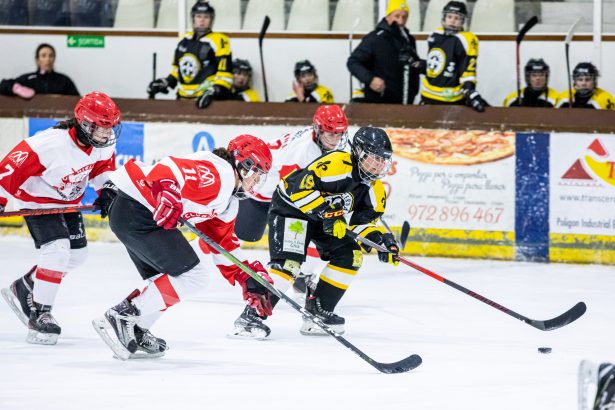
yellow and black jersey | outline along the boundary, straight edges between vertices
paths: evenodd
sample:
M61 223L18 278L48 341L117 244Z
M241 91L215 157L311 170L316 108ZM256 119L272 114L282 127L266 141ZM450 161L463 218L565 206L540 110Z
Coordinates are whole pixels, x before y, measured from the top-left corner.
M232 71L232 58L229 39L226 35L215 32L211 32L199 38L192 32L187 32L183 38L178 44L175 51L171 74L178 82L179 87L177 92L178 98L195 98L203 94L204 90L202 84L206 81L230 90L233 82Z
M247 89L242 91L238 91L232 90L231 95L232 95L231 99L240 101L251 102L260 102L262 101L260 96L257 91L256 91L252 89Z
M312 102L330 104L334 102L334 97L332 91L328 88L319 84L312 92L304 96L305 98L305 102ZM289 102L299 102L297 97L293 92L286 101Z
M375 230L383 232L381 228L373 226L373 222L384 213L386 205L386 196L383 184L379 179L368 184L362 182L354 165L350 153L342 151L333 151L318 158L305 168L293 171L281 180L273 197L271 211L283 216L288 217L316 220L321 220L320 214L333 206L342 206L346 215L352 213L349 224L354 231L364 236Z
M503 102L503 107L517 107L521 106L526 107L554 107L557 105L559 98L559 94L556 90L549 88L543 91L538 92L526 87L521 90L523 98L521 102L519 100L517 91L510 93Z
M424 98L445 102L456 102L464 99L463 83L468 82L476 83L476 70L479 40L472 32L461 32L449 35L444 34L444 30L440 28L428 37L428 51L426 75L423 79L421 94Z
M572 89L573 97L573 108L585 108L609 110L615 110L615 99L612 94L600 88L596 88L590 97L577 97L576 90ZM569 91L565 91L560 94L557 106L558 108L569 107L570 101Z

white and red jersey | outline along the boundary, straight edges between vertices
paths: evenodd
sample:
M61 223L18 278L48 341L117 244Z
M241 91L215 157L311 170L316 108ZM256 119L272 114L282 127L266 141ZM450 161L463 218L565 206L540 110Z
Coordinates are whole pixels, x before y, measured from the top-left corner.
M82 146L78 144L75 129L58 129L50 128L22 141L5 156L0 163L0 203L5 202L8 195L15 198L15 209L36 209L74 206L80 202L89 181L97 191L101 188L115 169L115 146L100 148Z
M273 194L280 180L291 172L297 169L301 169L306 167L317 158L322 155L321 149L314 139L314 134L313 127L309 127L293 133L286 134L282 137L268 143L270 149L273 157L272 167L267 176L265 182L258 187L254 199L264 202L270 202Z
M183 209L182 217L238 258L245 261L240 248L240 243L233 230L238 209L238 200L233 194L236 184L235 172L229 162L208 151L200 151L183 157L166 157L154 165L148 165L134 161L129 162L111 175L111 179L120 190L153 212L156 204L151 192L151 183L163 179L171 179L176 181L181 193ZM208 246L201 242L201 248L211 251L214 262L224 276L231 284L235 284L235 275L241 271L225 257L208 248Z

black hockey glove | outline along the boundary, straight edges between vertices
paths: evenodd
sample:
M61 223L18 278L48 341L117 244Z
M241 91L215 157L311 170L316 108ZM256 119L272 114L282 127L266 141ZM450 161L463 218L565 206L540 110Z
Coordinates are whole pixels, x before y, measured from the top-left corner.
M205 90L205 91L201 96L196 99L196 105L199 109L203 109L208 107L214 99L221 99L220 96L222 95L223 91L222 87L218 85L214 85L209 88Z
M343 238L346 234L346 221L344 217L344 209L340 206L331 206L330 208L322 212L323 226L323 230L326 234L331 235L339 239Z
M107 181L103 186L98 197L93 204L96 210L100 210L100 215L103 219L107 217L109 212L110 207L117 194L117 187L111 181Z
M152 97L159 93L168 94L170 85L167 79L165 78L161 78L153 81L149 83L147 90L149 96Z
M378 257L380 261L386 263L390 263L396 266L399 264L397 257L399 253L399 248L397 243L393 235L389 233L383 233L376 231L366 235L366 238L388 249L388 252L384 252L378 251ZM370 246L363 244L363 248L368 252L372 251Z
M480 96L477 90L473 90L468 92L466 96L467 104L477 112L484 112L486 107L490 105Z

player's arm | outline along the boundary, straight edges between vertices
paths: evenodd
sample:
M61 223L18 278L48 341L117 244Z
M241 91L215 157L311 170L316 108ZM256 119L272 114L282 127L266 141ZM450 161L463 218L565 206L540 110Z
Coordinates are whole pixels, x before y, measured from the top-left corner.
M40 176L46 169L41 163L37 153L32 149L25 139L15 146L0 162L0 212L4 210L8 201L6 195L15 195L25 181L32 176Z
M376 75L368 68L373 66L374 53L373 49L374 38L369 33L361 42L357 48L353 51L347 61L347 67L351 74L361 81L368 86Z
M179 59L182 54L179 50L179 48L182 43L180 40L180 42L175 50L172 65L171 71L167 77L161 78L156 79L148 84L147 91L151 99L158 93L168 94L170 89L174 89L177 85L179 77Z
M212 33L212 36L215 35L213 39L216 45L215 56L215 62L217 69L213 82L215 85L227 90L230 90L233 83L232 66L232 56L229 39L226 35L219 33Z

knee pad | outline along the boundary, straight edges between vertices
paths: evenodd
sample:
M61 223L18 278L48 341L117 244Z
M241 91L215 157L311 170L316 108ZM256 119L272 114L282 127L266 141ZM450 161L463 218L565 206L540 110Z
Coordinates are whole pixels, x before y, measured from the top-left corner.
M88 251L88 247L84 247L79 249L70 249L70 257L66 272L70 272L82 265L85 261L87 257Z
M71 256L70 243L68 238L59 239L43 244L40 249L40 254L38 266L42 268L62 272L67 272L67 270Z
M283 292L286 291L295 278L298 277L301 271L301 264L300 262L288 259L273 259L268 265L275 286Z
M338 267L346 269L358 270L362 265L363 258L363 254L360 246L355 242L354 246L350 245L334 249L330 255L329 263Z
M207 286L208 280L208 275L202 263L198 263L195 267L184 273L178 276L174 277L167 275L181 301L187 297L199 292Z

